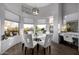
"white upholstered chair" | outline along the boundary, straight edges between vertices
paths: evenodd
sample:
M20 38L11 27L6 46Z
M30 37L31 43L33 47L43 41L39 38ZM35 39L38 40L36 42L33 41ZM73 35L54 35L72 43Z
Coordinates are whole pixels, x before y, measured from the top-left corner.
M32 55L34 51L34 48L37 44L37 42L33 41L32 36L32 34L25 34L24 36L24 40L25 52L26 55L26 49L28 48L32 49Z
M51 52L51 41L52 35L50 34L46 34L46 35L45 39L40 39L43 40L39 42L39 46L40 44L44 49L44 55L45 53L46 48L50 47L49 48L49 55Z

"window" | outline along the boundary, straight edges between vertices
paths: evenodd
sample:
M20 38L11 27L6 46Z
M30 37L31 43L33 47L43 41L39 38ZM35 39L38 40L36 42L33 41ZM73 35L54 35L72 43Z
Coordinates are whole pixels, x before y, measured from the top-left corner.
M40 25L37 25L38 28L42 29L42 28L46 29L46 25L44 24Z
M18 27L18 23L6 20L5 19L4 28L5 32L5 36L8 37L18 35L19 30Z
M39 24L41 25L37 25L37 32L40 32L45 33L46 31L46 24Z
M59 23L58 25L58 32L59 34L61 30L60 25Z
M49 29L50 33L53 33L53 17L50 17L49 20L49 26L50 24Z
M49 20L49 24L53 24L53 17L50 17Z
M19 31L18 24L19 20L19 16L15 14L15 13L8 10L5 10L5 15L4 28L4 35L2 35L2 40L7 39L10 37L12 37L18 35Z
M34 30L34 25L32 24L24 24L24 33L33 32Z

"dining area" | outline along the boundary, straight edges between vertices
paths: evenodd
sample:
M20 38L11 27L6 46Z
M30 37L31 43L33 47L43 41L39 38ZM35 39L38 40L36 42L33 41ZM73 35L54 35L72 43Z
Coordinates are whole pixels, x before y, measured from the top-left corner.
M40 49L40 45L41 46L43 50L43 54L45 55L47 50L49 50L48 53L49 54L51 54L51 41L53 34L51 33L42 34L38 35L37 33L33 34L24 34L23 37L20 37L23 39L22 44L22 50L24 53L26 55L28 51L26 50L28 49L32 49L30 50L32 55L33 55L35 51L34 50L36 46L37 53L36 54L38 55ZM40 52L41 52L41 51L40 50Z
M79 30L78 26L76 25L78 25L78 21L72 22L68 22L70 25L70 26L63 23L66 23L66 20L62 19L61 10L62 5L67 5L67 4L56 4L50 3L51 4L46 3L40 4L36 3L38 4L26 3L27 4L22 3L21 5L17 3L15 4L10 4L6 3L8 4L4 4L1 6L6 7L5 9L3 8L0 10L5 13L2 13L4 17L2 17L2 19L0 21L1 24L0 29L1 33L0 31L1 41L0 39L1 43L0 42L1 46L1 54L6 55L4 54L9 55L53 55L70 54L79 54L78 51L79 50L78 41L77 39L72 39L74 40L72 41L71 37L73 36L71 35L76 33L73 32L78 31ZM61 39L60 36L67 37L63 40L66 41L70 44L73 42L73 43L75 45L77 45L77 49L75 48L73 48L68 45L66 47L66 42L64 46L64 44L60 44L60 40L63 43L62 37ZM72 15L71 14L66 17L69 17L67 20L69 21L73 17L74 20L75 20L75 19L74 15L79 15L77 14L72 14ZM70 33L68 32L72 32L74 33L68 35L67 32ZM68 5L67 7L72 5L72 4L68 4ZM61 34L66 33L64 34L66 34L66 35L67 36ZM74 38L76 38L79 36L76 37L76 35L75 36ZM41 6L41 5L45 5L46 6ZM69 30L66 30L67 28L68 26L68 29ZM20 13L18 16L18 12ZM71 26L71 29L69 29L70 28ZM73 6L74 5L75 5L74 3ZM72 16L72 17L71 17L69 16ZM69 37L69 39L67 38ZM17 8L14 8L15 7ZM21 8L18 8L19 7Z
M41 2L41 0L37 2L36 2L33 0L34 3L26 1L26 2L21 1L18 4L16 0L15 3L12 1L14 3L0 3L0 59L1 57L2 59L4 54L4 58L16 59L18 58L19 59L31 59L35 58L39 59L43 58L46 59L53 58L57 59L62 58L60 59L66 58L64 59L71 58L73 59L75 55L75 59L78 58L79 52L79 3L64 3L56 1L58 3L50 2L52 3L47 2L49 1L45 2L42 0L43 3L39 3ZM73 55L71 56L66 56L68 55Z

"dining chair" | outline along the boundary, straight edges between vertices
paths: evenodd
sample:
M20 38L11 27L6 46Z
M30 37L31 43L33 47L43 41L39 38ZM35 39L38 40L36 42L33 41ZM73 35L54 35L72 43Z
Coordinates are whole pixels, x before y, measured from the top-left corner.
M22 45L22 52L24 49L24 44L25 40L24 39L24 35L20 35L20 37Z
M32 34L28 34L24 35L24 40L25 40L24 44L25 50L25 55L26 53L27 48L30 48L32 51L32 55L34 52L34 48L37 44L37 42L35 41L33 41L32 36Z
M47 48L49 48L49 54L51 54L51 41L52 35L50 34L46 34L45 41L44 39L40 39L43 40L39 42L39 46L40 44L44 49L44 55L45 53Z

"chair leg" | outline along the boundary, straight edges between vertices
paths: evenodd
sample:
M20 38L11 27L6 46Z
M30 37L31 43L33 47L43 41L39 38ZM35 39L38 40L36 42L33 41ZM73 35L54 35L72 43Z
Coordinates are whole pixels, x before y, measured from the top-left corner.
M39 51L39 45L37 43L37 55Z
M49 47L47 47L47 54L49 54Z
M22 43L22 52L24 48L24 43Z
M25 46L25 56L26 54L27 46L26 48Z
M46 53L46 49L44 47L44 56Z
M49 46L49 54L51 54L51 46Z
M32 48L32 56L34 53L34 48Z

